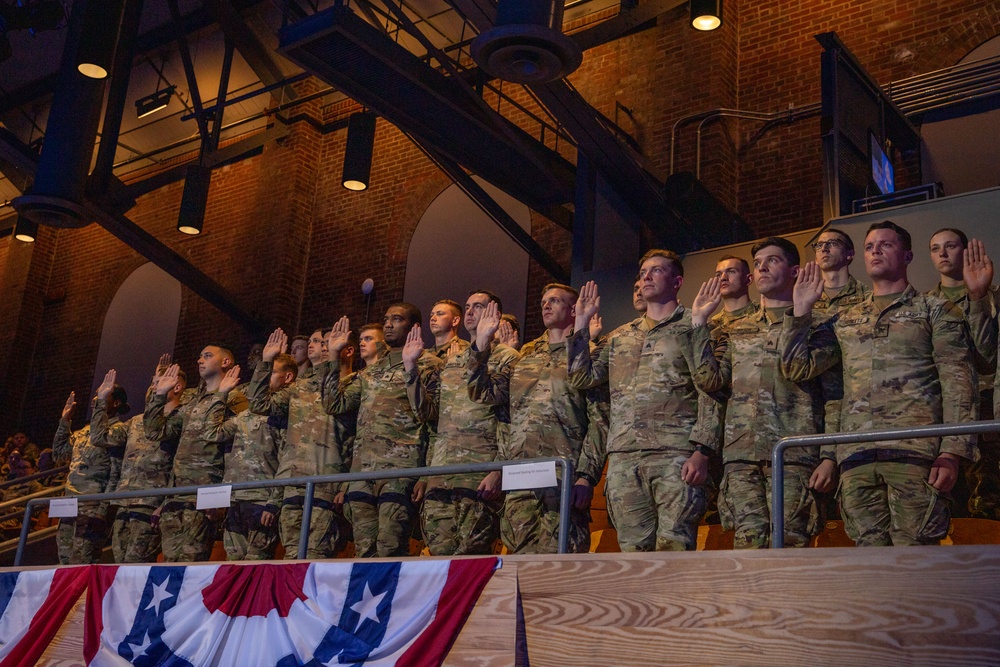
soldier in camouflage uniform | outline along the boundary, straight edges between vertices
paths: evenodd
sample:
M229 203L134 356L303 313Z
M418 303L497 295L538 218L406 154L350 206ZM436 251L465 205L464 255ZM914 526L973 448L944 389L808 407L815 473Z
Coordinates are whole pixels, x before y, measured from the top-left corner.
M711 331L718 329L723 332L735 319L755 313L759 310L759 304L751 300L749 294L749 286L752 281L752 276L748 262L742 258L731 255L725 255L718 261L714 276L719 280L719 290L723 309L709 320L708 326Z
M388 353L388 347L385 343L382 325L377 323L369 323L361 327L358 332L358 356L362 363L362 367L374 364L380 358Z
M799 268L799 254L795 245L785 239L770 237L753 245L754 278L762 298L762 308L733 320L715 337L704 324L722 297L720 275L702 286L692 305L692 352L698 364L694 379L701 389L710 393L729 388L722 453L726 471L721 485L719 505L723 528L735 531L734 548L765 548L770 545L771 457L774 445L781 437L823 432L825 387L832 385L830 377L811 377L796 384L786 379L781 372L781 350L777 347L785 312L792 304L792 291ZM816 493L833 491L836 472L834 448L826 448L821 457L820 447L791 449L787 455L783 489L785 504L785 545L804 548L821 527Z
M426 462L427 429L437 423L441 360L424 349L420 328L421 314L417 307L407 303L397 303L387 308L382 330L390 353L346 380L327 378L324 405L331 414L342 415L357 411L357 432L354 455L356 472L422 467ZM413 478L351 483L347 489L345 508L354 532L355 550L358 557L395 557L408 555L417 507L423 498L425 484ZM349 344L350 324L343 316L334 327L328 342L332 354L339 354Z
M723 309L708 320L708 327L713 340L717 341L735 319L758 312L760 306L749 298L749 287L753 278L748 262L744 259L733 255L725 255L718 261L714 275L719 281L719 288ZM705 519L706 523L713 524L720 523L718 500L724 469L722 452L717 449L711 452L709 467L711 484L707 488L709 496ZM728 389L710 394L718 403L718 437L721 443L727 401L729 400Z
M144 414L136 415L124 423L111 424L103 410L95 410L92 416L90 437L93 445L99 447L123 447L124 451L120 478L114 492L165 488L171 486L171 473L177 446L176 438L159 441L148 440L145 434ZM160 534L156 526L159 516L155 513L163 498L151 497L122 499L111 502L118 508L112 530L112 551L116 563L153 563L160 552ZM178 371L177 382L168 392L164 413L169 417L174 415L180 406L180 397L186 386L186 375ZM159 367L147 396L151 394L159 377L166 369L166 365ZM99 390L97 406L103 405Z
M611 401L607 487L609 512L613 515L621 551L692 550L696 547L697 526L706 508L709 457L717 446L718 404L696 388L692 378L694 369L690 346L691 315L676 299L683 280L683 267L674 252L652 249L641 259L640 277L647 308L645 315L616 330L602 347L590 352L585 328L576 332L570 340L569 379L576 387L591 387L608 381ZM598 287L592 281L582 288L576 310L577 325L586 322L599 307Z
M462 321L462 308L458 303L450 299L443 299L434 303L429 318L428 327L435 340L435 346L428 351L443 361L451 354L456 354L466 349L470 343L458 337L459 327Z
M260 415L247 410L225 421L222 429L226 445L224 483L270 480L275 477L287 426L287 418ZM232 495L232 502L227 514L223 543L229 560L269 560L274 558L278 537L278 514L282 496L282 487L235 490ZM297 378L298 366L291 355L281 354L274 359L268 389L272 394L291 384ZM239 375L230 370L220 385L220 392L227 394L235 387Z
M424 540L432 555L492 554L499 535L499 512L501 507L500 474L496 472L430 478L422 510ZM448 356L442 369L437 432L432 442L428 465L436 466L493 461L497 459L498 424L497 419L498 406L486 405L472 401L469 396L467 366L471 351L467 345L455 354ZM486 311L499 318L500 298L488 291L475 291L466 302L464 324L474 339L480 319ZM518 355L513 349L490 340L491 351L488 363L491 373L497 373L516 362Z
M500 325L500 316L481 318L477 326L477 336L468 360L470 396L479 403L509 408L510 413L509 441L499 443L499 459L508 461L555 456L568 457L574 464L575 474L569 530L569 552L587 552L590 546L589 509L593 492L603 468L605 434L600 433L599 413L584 390L570 385L567 376L567 337L572 331L577 290L565 285L551 283L543 290L541 302L545 334L523 346L517 363L493 367L490 363L493 350L490 342ZM501 522L501 539L510 553L555 553L558 548L559 492L555 487L531 490L513 490L506 494Z
M309 354L310 336L301 335L297 335L292 338L288 352L292 355L298 365L298 377L304 377L307 371L313 366Z
M228 416L246 410L247 398L235 391L223 395L219 390L224 374L236 367L229 347L212 343L202 350L198 360L199 372L203 385L192 398L172 414L166 412L168 394L177 384L179 367L171 365L157 381L156 389L147 402L144 416L145 434L148 439L157 442L176 439L178 443L172 469L173 487L202 486L221 483L224 471L223 424ZM166 497L160 508L161 543L164 560L168 562L207 561L210 557L223 512L216 509L198 510L193 496Z
M307 351L311 366L291 384L277 391L270 390L274 361L287 347L287 336L278 328L269 338L264 348L262 361L255 372L250 387L250 409L257 414L287 420L285 444L279 456L276 478L302 477L346 472L350 469L353 425L338 421L324 410L322 396L324 382L329 375L340 376L327 360L327 350L322 330L315 330L309 338ZM306 556L311 559L333 557L346 541L338 498L339 488L332 484L315 485ZM298 558L305 491L304 487L284 487L279 518L279 531L286 559Z
M66 496L109 492L115 488L121 470L122 448L113 448L95 447L90 442L90 424L72 433L70 422L75 405L75 393L71 393L65 405L53 443L53 457L60 463L68 462L70 467L66 482ZM85 564L98 562L108 538L109 526L109 504L105 502L79 503L77 518L61 518L56 538L60 564ZM103 403L109 423L118 423L120 414L129 411L125 389L112 383Z
M780 345L783 350L783 371L791 381L801 381L809 374L843 361L845 388L839 430L845 432L976 420L977 392L968 328L960 309L944 299L919 294L907 281L907 265L912 259L910 234L890 220L872 225L865 238L865 266L874 285L873 294L860 303L845 310L820 327L832 326L839 345L830 345L814 326L810 310L823 292L823 279L815 263L804 266L794 292L794 316L785 318ZM957 479L960 459L977 460L975 436L951 436L938 439L927 438L837 446L837 460L840 467L839 501L847 533L860 546L934 544L946 535L950 517L945 497Z
M979 381L980 420L993 419L994 386L997 357L997 297L995 288L991 287L993 276L993 266L982 242L974 239L970 242L960 229L943 229L934 233L930 240L931 259L940 275L940 283L927 294L946 299L961 309L969 325L973 346L972 352ZM972 465L963 465L963 473L953 492L958 517L967 514L979 518L1000 519L1000 437L995 433L979 435L981 459Z

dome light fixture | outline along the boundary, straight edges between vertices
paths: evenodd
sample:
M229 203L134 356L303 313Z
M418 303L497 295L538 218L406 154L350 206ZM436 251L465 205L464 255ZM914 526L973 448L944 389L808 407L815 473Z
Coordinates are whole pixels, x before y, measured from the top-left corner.
M722 0L690 0L690 15L692 27L701 31L711 31L720 27L722 23Z

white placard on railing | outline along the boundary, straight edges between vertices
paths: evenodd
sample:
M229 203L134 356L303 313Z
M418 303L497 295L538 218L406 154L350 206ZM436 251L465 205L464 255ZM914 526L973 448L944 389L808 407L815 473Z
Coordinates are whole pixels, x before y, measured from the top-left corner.
M66 498L54 498L50 500L48 516L51 518L75 518L78 514L78 499L74 497L68 497Z
M503 466L502 479L502 489L506 491L552 487L557 486L556 465L554 461L547 462L507 465Z
M196 509L200 510L216 508L227 508L231 506L232 485L226 485L224 486L205 488L199 488L197 496Z

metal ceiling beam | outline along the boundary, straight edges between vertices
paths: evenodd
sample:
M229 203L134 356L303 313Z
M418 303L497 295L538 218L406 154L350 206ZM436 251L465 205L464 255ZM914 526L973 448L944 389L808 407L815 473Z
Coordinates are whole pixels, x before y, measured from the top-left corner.
M215 11L203 6L181 17L180 25L169 22L140 35L136 44L136 53L142 55L155 51L176 40L178 34L187 35L196 32L216 23L218 19ZM6 93L0 99L0 115L29 104L48 95L52 94L58 84L59 72L56 71L17 89ZM246 9L259 4L264 0L239 0L234 5L239 9Z
M125 4L118 45L115 56L107 102L100 134L100 141L96 161L87 185L90 192L101 193L106 192L113 174L113 167L118 146L121 126L134 57L137 34L142 14L143 0L127 0Z
M86 211L104 228L190 289L199 296L223 312L251 333L256 335L268 330L268 326L249 310L242 307L234 296L224 287L121 213L113 212L119 205L118 200L88 198L84 204ZM37 157L32 161L32 151L8 131L0 127L0 156L13 158L19 168L25 168L33 174L37 166Z
M407 135L418 147L472 199L474 203L496 223L509 237L543 268L551 274L556 281L566 284L570 283L570 275L516 220L459 165L432 148Z
M286 78L269 50L249 27L231 0L208 0L207 5L215 10L220 25L225 35L232 42L262 83L268 86L279 83ZM294 100L299 96L291 86L286 86L281 90L285 99Z
M176 41L181 57L189 90L192 105L196 114L195 118L203 142L208 141L209 135L207 120L204 116L196 74L185 34L180 30L181 18L177 0L167 0L171 15L177 29Z
M584 50L607 43L621 37L668 12L688 4L689 0L647 0L633 7L625 7L624 2L619 14L615 17L599 23L592 27L575 33L569 36Z
M91 201L86 208L100 225L124 243L141 254L160 268L239 324L252 335L259 335L269 328L255 315L242 307L229 291L216 281L201 271L178 253L161 242L123 214L113 214Z

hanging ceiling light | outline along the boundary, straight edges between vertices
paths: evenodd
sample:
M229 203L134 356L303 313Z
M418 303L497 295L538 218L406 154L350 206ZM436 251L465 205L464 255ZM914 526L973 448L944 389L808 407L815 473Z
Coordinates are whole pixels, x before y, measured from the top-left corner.
M349 119L348 133L345 151L342 175L342 184L344 188L354 191L362 191L368 188L369 184L373 157L374 143L377 116L373 111L353 113Z
M722 22L722 0L690 0L690 12L691 24L695 29L703 31L709 31L714 30L721 26Z
M76 59L78 71L85 76L95 79L105 79L109 74L113 62L123 15L124 0L87 0L84 12L82 31Z
M38 229L38 224L30 220L23 216L18 216L14 229L14 238L25 243L32 243L36 240Z
M150 115L167 107L172 97L176 91L176 86L172 85L162 90L157 90L153 93L138 99L135 102L137 118L140 119Z
M177 227L178 231L190 235L196 235L201 234L208 200L211 172L210 168L196 163L187 166L184 186Z

